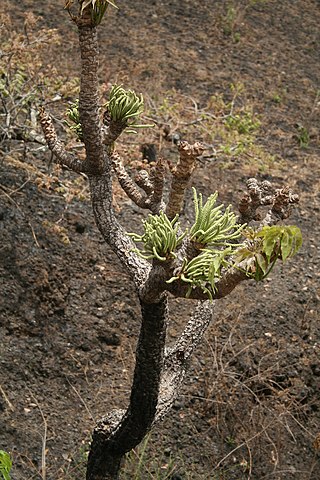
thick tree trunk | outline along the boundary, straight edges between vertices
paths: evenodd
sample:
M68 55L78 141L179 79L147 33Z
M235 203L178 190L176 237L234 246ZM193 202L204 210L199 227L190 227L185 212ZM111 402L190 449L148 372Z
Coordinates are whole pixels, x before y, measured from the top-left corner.
M119 412L114 412L99 423L94 432L88 461L87 474L87 480L114 480L118 479L121 460L124 455L138 445L150 430L156 416L163 363L166 332L167 300L165 296L156 304L147 304L141 301L142 322L136 355L136 363L132 388L129 407L125 413Z

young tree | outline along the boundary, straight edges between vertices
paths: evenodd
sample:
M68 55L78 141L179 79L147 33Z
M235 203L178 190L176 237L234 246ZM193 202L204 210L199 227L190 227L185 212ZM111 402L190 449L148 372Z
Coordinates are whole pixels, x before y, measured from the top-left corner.
M97 29L111 0L78 0L77 13L73 13L73 2L69 0L66 7L78 29L81 55L81 78L79 102L70 109L69 116L74 123L74 129L85 147L86 156L84 162L67 151L58 137L49 114L42 108L40 112L40 120L47 143L57 162L77 172L86 174L89 180L95 221L101 233L132 277L141 306L141 328L136 351L136 364L128 409L110 412L95 426L87 467L87 480L117 479L124 455L139 444L154 424L169 411L183 382L191 355L196 349L211 321L215 301L229 294L241 282L253 277L260 281L269 273L277 259L285 260L296 252L301 244L300 230L293 226L276 226L278 222L289 216L292 205L299 201L288 187L276 189L268 182L260 183L254 179L248 179L247 190L239 204L240 215L238 219L230 207L216 206L217 193L210 195L205 204L201 195L194 190L195 221L190 230L183 229L178 220L190 178L203 151L201 143L180 142L177 146L179 158L174 167L160 157L149 172L142 170L134 180L128 175L114 146L124 129L139 127L135 122L143 109L143 99L130 90L126 91L120 86L114 86L111 90L108 103L100 109L98 74L98 50ZM116 218L112 203L112 171L129 197L139 207L151 210L151 215L143 221L143 235L127 234ZM166 329L168 318L168 300L169 296L197 300L197 304L180 337L173 346L166 347ZM164 184L169 175L171 179L168 196L164 195ZM262 206L269 206L263 216L257 210ZM254 229L247 226L253 219L257 225ZM134 242L142 242L142 250L137 249Z

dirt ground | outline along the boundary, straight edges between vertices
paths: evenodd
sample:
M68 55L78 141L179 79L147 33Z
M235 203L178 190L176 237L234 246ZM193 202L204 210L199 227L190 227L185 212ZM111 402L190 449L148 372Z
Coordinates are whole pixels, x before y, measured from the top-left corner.
M300 196L300 204L289 220L302 229L304 241L300 254L284 265L279 265L265 282L258 284L251 280L239 286L229 297L216 303L216 316L191 365L188 381L170 416L154 430L141 449L130 455L122 479L221 480L316 480L320 478L320 413L319 234L319 111L320 9L318 0L243 0L239 1L161 0L126 2L118 1L119 11L110 9L109 20L100 27L102 82L121 82L147 93L150 102L171 95L200 111L212 97L233 100L231 85L242 84L244 102L250 103L261 124L254 142L277 160L271 165L240 156L214 160L213 147L194 175L193 184L206 195L218 189L222 201L236 206L247 179L252 175L292 187ZM1 144L0 183L0 448L11 453L13 460L12 480L82 480L90 434L97 419L113 408L127 406L139 323L139 307L131 281L94 226L85 178L49 165L50 154L34 143L13 138ZM79 69L76 32L60 2L21 0L6 4L16 30L23 32L24 13L33 11L43 27L58 28L63 40L47 60L64 76L76 75ZM173 301L169 340L176 338L188 318L192 301ZM128 201L119 195L119 216L129 231L138 230L142 214ZM160 139L158 131L151 134L151 141L168 156L174 156L174 146ZM171 128L191 141L203 139L203 131L188 138L187 129L176 122ZM186 206L184 216L190 216L190 206ZM169 106L164 114L172 120Z

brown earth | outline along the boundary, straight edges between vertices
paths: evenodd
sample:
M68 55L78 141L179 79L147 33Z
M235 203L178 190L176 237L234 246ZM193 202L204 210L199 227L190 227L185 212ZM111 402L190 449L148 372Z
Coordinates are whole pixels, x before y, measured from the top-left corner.
M192 182L207 195L218 188L221 200L236 205L247 178L253 174L283 184L289 183L302 198L290 221L303 231L304 243L299 255L285 265L279 265L265 282L258 284L251 280L239 286L229 298L217 302L215 320L193 361L186 386L169 417L155 429L146 443L145 457L140 450L130 456L122 478L132 479L268 479L316 480L320 478L320 422L319 235L319 39L320 9L317 0L212 2L168 0L119 2L119 11L110 10L109 20L101 26L101 73L104 83L117 81L137 87L156 102L167 94L201 110L214 94L228 101L232 99L230 84L244 84L244 101L251 104L262 124L254 141L280 161L268 166L240 156L216 161L209 154L199 168ZM1 276L0 333L0 449L10 451L14 461L12 479L80 480L83 476L86 451L95 420L114 407L125 407L128 397L139 324L138 305L132 283L109 248L104 243L93 222L85 179L47 165L51 156L36 145L12 138L1 145L0 180L0 262ZM75 30L60 3L25 0L8 3L15 29L23 31L24 14L30 10L40 17L39 25L59 28L63 41L46 60L69 78L78 72L78 56ZM178 336L192 307L188 301L173 301L170 340ZM141 215L131 203L119 197L119 216L130 231L139 229ZM174 156L174 147L159 140L159 131L151 133L151 141L167 155ZM188 130L177 123L170 128L188 138ZM203 139L192 130L192 140ZM184 213L187 218L191 210L187 205ZM309 134L302 143L301 132Z

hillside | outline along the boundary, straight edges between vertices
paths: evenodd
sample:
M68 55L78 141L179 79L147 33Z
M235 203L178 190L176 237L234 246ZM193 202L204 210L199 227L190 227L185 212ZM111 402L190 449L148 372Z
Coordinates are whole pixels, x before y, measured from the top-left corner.
M318 0L250 0L205 2L198 0L156 0L128 2L118 1L119 10L111 9L100 30L101 46L101 89L104 94L110 83L121 83L144 94L146 101L145 119L157 122L154 129L123 137L118 147L127 158L128 168L138 168L142 160L139 142L153 144L157 152L174 161L176 152L172 137L203 141L207 149L192 182L206 196L218 189L220 202L236 206L247 179L253 176L282 185L290 185L301 200L288 222L300 226L305 243L296 258L276 267L267 281L258 284L251 280L239 286L231 296L216 303L216 316L205 340L193 361L186 386L171 415L148 438L144 457L140 448L130 456L122 479L221 480L316 480L320 478L320 367L319 278L320 274L319 119L320 8ZM0 448L13 454L13 480L82 480L90 433L97 419L114 407L125 407L130 389L134 352L139 326L139 308L132 283L102 239L93 221L86 179L53 165L49 151L22 130L25 112L21 111L8 130L7 97L2 89L0 161ZM25 111L45 101L70 148L79 148L64 127L65 109L76 96L79 65L76 31L61 2L18 1L0 6L2 46L24 44L9 63L7 54L0 56L1 79L14 78L17 85L12 93L17 103L29 91ZM119 217L130 231L138 231L142 216L116 185L115 198ZM191 306L185 301L171 301L174 320L168 333L173 340L184 326ZM188 219L192 208L187 204L183 218ZM14 70L23 73L20 87ZM30 16L31 12L38 18L36 24ZM31 39L38 39L35 51Z

